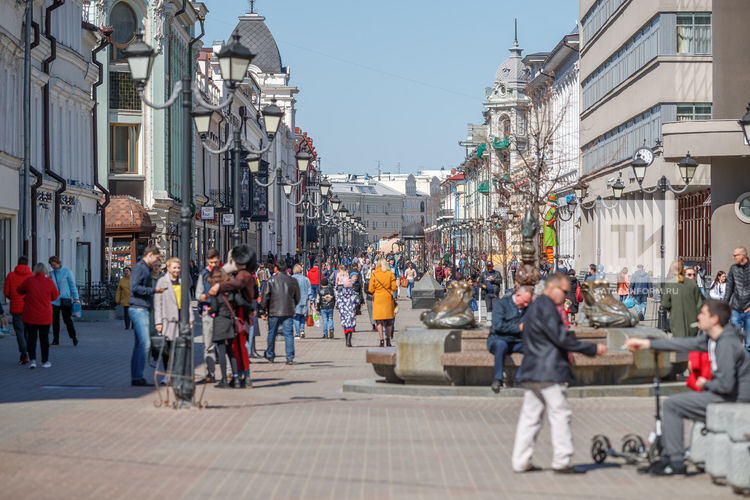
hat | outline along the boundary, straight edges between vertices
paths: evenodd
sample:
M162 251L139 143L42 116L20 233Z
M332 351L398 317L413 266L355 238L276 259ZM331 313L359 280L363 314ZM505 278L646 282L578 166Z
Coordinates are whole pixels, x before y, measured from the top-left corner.
M232 248L232 258L236 264L240 265L244 265L250 267L254 267L256 259L255 252L247 245L239 245Z
M490 261L489 260L486 264L486 266L493 266L494 268L494 263Z

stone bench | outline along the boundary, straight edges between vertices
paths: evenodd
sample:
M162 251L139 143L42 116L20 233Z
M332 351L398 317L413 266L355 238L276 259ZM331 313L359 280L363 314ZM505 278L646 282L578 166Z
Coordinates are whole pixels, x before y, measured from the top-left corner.
M404 382L411 384L490 385L493 379L494 371L494 356L487 351L486 342L488 330L431 330L420 327L413 327L398 335L396 348L378 348L367 350L366 361L372 364L377 374L392 382ZM605 343L610 349L606 355L592 358L573 352L573 373L576 385L616 385L622 383L649 383L654 377L654 358L650 351L630 352L621 348L628 336L664 336L663 332L652 328L610 329L580 328L574 332L577 338L592 342ZM506 382L511 385L523 358L522 354L512 354L505 359ZM668 375L672 367L670 356L661 355L658 370L661 377Z
M705 469L714 483L723 485L727 484L732 487L734 491L745 495L750 494L750 403L717 403L708 406L706 422L707 433L705 437Z

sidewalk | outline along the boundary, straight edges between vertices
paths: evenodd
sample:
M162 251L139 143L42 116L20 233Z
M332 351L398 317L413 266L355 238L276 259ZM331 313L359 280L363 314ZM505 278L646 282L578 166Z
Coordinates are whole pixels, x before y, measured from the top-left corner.
M295 366L263 361L252 366L255 389L219 390L207 387L207 410L156 409L152 404L157 398L153 390L129 386L129 360L134 336L118 322L78 323L80 344L74 348L63 332L60 346L51 348L52 369L18 367L14 337L0 338L0 482L4 498L327 498L582 498L730 498L730 490L712 485L705 475L671 479L654 479L637 475L633 467L613 461L578 477L561 477L548 471L521 475L511 473L509 461L521 399L511 398L421 398L342 394L343 381L375 376L364 360L365 349L379 343L363 313L354 338L354 348L346 349L338 320L335 340L322 340L320 328L307 328L307 339L297 341ZM571 400L577 464L592 464L588 449L593 434L606 433L615 444L628 431L647 435L653 424L653 398L599 398ZM551 458L549 430L546 425L540 437L536 463L548 468ZM404 299L397 321L397 331L418 324L418 315ZM262 325L259 349L264 349L266 327ZM277 343L277 353L284 354L283 341Z

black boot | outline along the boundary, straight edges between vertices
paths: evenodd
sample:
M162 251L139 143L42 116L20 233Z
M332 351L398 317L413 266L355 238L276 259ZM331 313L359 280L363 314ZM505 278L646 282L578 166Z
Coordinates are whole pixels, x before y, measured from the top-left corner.
M380 348L384 347L384 340L381 339L379 345L379 347L382 347Z
M390 337L386 337L386 345L387 347L391 347L391 339Z
M252 358L262 359L264 357L259 353L257 351L255 345L255 336L253 336L251 340L251 344L250 348L249 357Z
M352 333L350 332L345 334L346 342L346 346L348 347L352 347L351 341L352 337Z

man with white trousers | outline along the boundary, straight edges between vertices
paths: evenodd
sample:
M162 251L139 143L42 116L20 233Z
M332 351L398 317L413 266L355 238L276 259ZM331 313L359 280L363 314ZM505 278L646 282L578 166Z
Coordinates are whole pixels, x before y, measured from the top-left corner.
M591 357L606 353L606 345L578 341L565 327L558 307L563 304L570 291L570 284L567 276L555 272L547 277L543 294L534 300L526 311L522 329L523 358L519 379L524 385L524 400L516 432L511 466L516 473L540 470L531 461L535 443L543 422L543 416L546 409L550 423L553 448L552 469L558 473L580 473L584 471L570 465L574 451L570 423L572 414L566 396L568 383L574 380L567 352L579 352Z

